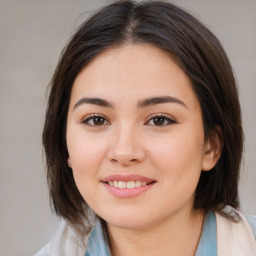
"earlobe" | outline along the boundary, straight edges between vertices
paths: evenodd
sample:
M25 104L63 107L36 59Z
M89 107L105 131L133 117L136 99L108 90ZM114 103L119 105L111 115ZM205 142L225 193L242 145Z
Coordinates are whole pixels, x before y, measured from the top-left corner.
M202 171L210 171L215 166L221 155L222 151L223 144L222 131L220 128L221 127L215 127L215 129L210 132L210 135L209 135L205 144L205 148L202 165Z
M67 163L70 168L72 168L72 163L70 159L70 157L68 157Z

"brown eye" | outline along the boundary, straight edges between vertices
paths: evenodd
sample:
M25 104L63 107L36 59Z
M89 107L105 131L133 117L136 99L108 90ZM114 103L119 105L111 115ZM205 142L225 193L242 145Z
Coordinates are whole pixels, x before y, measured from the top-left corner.
M165 126L170 125L176 123L174 120L166 116L162 115L156 115L158 116L153 116L147 123L147 124L155 126Z
M101 126L107 124L109 124L105 117L94 115L92 115L90 116L81 122L83 123L90 126Z
M103 125L105 120L103 119L105 118L100 117L96 117L92 119L94 120L93 121L94 125Z
M152 119L154 120L153 121L154 125L161 126L159 125L164 125L165 121L165 118L163 117L156 117Z

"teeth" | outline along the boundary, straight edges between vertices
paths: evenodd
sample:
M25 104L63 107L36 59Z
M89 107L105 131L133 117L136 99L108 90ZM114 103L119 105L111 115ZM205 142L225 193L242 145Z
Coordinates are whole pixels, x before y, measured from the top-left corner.
M147 182L143 181L130 181L126 182L122 181L109 181L108 184L113 187L124 189L126 188L130 189L137 188L142 186L146 186L147 184Z
M119 181L118 184L118 188L126 188L127 187L126 182L122 181Z
M142 183L141 185L141 181L136 181L135 187L136 186L137 187L141 187Z
M127 181L126 187L129 189L135 188L135 182L133 181L129 181L128 183Z

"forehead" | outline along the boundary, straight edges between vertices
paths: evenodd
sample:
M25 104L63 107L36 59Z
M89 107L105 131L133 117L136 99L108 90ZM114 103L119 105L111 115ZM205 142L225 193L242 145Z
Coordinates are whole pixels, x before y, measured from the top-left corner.
M81 71L75 80L73 85L71 99L88 96L96 97L110 98L117 97L128 100L130 97L134 99L145 98L160 95L167 95L194 101L195 96L189 79L182 69L177 65L175 60L167 53L161 50L156 47L145 44L131 44L109 49L100 54Z

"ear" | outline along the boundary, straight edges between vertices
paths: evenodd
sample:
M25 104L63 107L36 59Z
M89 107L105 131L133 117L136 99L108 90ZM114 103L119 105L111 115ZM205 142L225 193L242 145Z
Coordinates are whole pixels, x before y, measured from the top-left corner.
M221 155L222 150L223 146L223 137L221 128L218 126L216 126L212 131L211 130L207 139L206 138L204 153L202 164L202 170L204 171L208 171L215 167L215 166Z
M72 167L72 163L70 159L70 157L68 157L67 162L68 166L71 168Z

